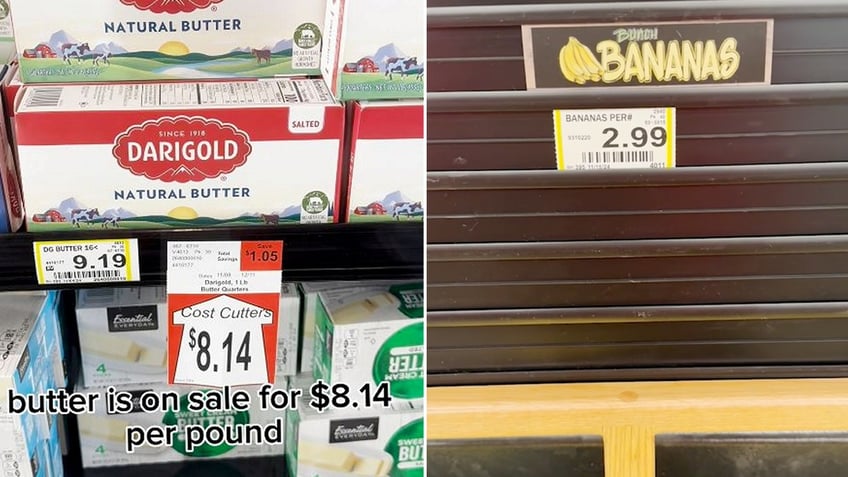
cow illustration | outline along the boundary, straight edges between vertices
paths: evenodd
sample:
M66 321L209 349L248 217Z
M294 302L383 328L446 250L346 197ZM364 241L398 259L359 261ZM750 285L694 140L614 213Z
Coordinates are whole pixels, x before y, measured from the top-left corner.
M112 225L115 229L119 227L119 223L122 219L118 216L114 216L112 217L106 218L102 223L102 228L107 228Z
M110 59L112 55L111 52L105 52L101 54L96 56L92 60L93 64L97 66L102 64L109 65L111 64Z
M409 219L414 215L423 214L423 209L420 201L415 203L407 202L402 202L395 205L394 209L392 214L394 219L399 221L401 215L405 215Z
M279 225L279 216L277 215L271 215L261 214L261 216L260 217L264 225Z
M257 63L261 65L263 60L270 64L272 56L271 50L265 49L261 50L253 49L252 48L251 53L257 59Z
M85 54L92 52L88 43L66 43L61 46L61 48L63 59L67 64L71 64L71 58L76 58L79 63L83 63Z
M99 210L96 208L92 209L73 209L71 212L71 224L79 228L81 222L85 222L89 225L91 225L91 222L100 216Z
M390 57L386 59L386 67L384 76L388 76L389 80L392 80L394 74L398 74L401 76L406 76L415 75L416 79L423 79L423 66L418 64L417 57Z

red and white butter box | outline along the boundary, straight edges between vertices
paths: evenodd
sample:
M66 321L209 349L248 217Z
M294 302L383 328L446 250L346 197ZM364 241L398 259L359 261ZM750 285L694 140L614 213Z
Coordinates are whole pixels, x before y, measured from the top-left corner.
M424 136L424 106L422 101L376 101L354 103L351 130L351 156L347 220L351 222L372 221L396 221L423 220L425 192L426 148Z
M334 100L321 79L280 79L267 81L36 86L24 87L18 97L15 121L23 195L28 212L28 230L41 231L72 229L201 227L337 222L345 107Z

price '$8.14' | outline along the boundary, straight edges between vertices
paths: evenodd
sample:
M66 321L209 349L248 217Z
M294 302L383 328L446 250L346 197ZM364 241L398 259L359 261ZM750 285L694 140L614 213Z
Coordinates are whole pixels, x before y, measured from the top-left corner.
M309 405L320 413L328 409L371 408L381 407L386 408L391 407L392 398L390 392L390 383L382 382L376 385L367 383L356 389L345 383L328 384L321 379L312 385L310 389L311 401Z
M189 331L189 348L196 353L196 364L199 371L206 372L211 368L213 372L219 372L219 364L224 366L225 372L231 372L236 365L242 365L244 371L248 371L252 358L250 352L250 331L244 332L240 340L232 332L228 333L218 349L224 350L225 363L213 363L213 344L209 332L202 330L198 332L193 326Z

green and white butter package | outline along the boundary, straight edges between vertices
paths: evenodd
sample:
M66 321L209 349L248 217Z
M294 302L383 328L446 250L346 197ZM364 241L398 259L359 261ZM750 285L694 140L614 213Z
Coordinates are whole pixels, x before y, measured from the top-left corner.
M424 428L423 411L410 409L402 411L386 410L326 411L320 414L309 407L306 399L302 399L297 410L288 410L286 420L286 458L290 477L344 477L363 476L386 477L424 477Z
M95 414L82 414L78 416L81 458L84 468L146 464L192 460L265 456L283 456L285 445L264 443L256 445L203 444L191 452L187 452L183 430L186 425L200 425L207 427L212 424L230 427L237 425L257 424L264 426L278 423L279 432L285 433L285 414L272 410L262 411L259 405L252 405L248 411L205 411L194 412L188 410L188 394L200 388L185 386L143 385L139 386L115 386L116 392L130 392L136 399L148 392L158 393L175 392L180 395L180 409L176 412L145 412L137 408L126 414L107 414L105 408L106 388L76 389L80 393L99 395ZM173 445L156 447L145 445L138 448L131 454L125 451L125 435L127 426L177 426ZM244 387L254 401L258 400L257 393L258 387ZM278 440L284 443L284 433ZM282 384L278 388L284 389L286 385Z
M319 293L320 303L316 317L313 376L331 384L340 383L357 386L367 383L377 384L384 381L389 383L393 404L408 402L417 407L423 403L424 391L424 354L423 283L415 282L354 289L329 290Z

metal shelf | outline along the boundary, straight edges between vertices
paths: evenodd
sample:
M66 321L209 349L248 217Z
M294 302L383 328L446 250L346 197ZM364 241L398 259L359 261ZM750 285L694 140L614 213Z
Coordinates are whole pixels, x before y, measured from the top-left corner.
M163 285L166 278L166 249L168 241L284 240L283 279L287 281L350 280L404 278L419 278L423 276L424 249L423 223L407 223L296 225L278 227L256 227L160 230L83 230L71 232L0 234L0 291L31 290L42 288L37 283L32 242L41 241L116 238L138 238L141 280L131 285ZM62 288L81 288L79 285Z

